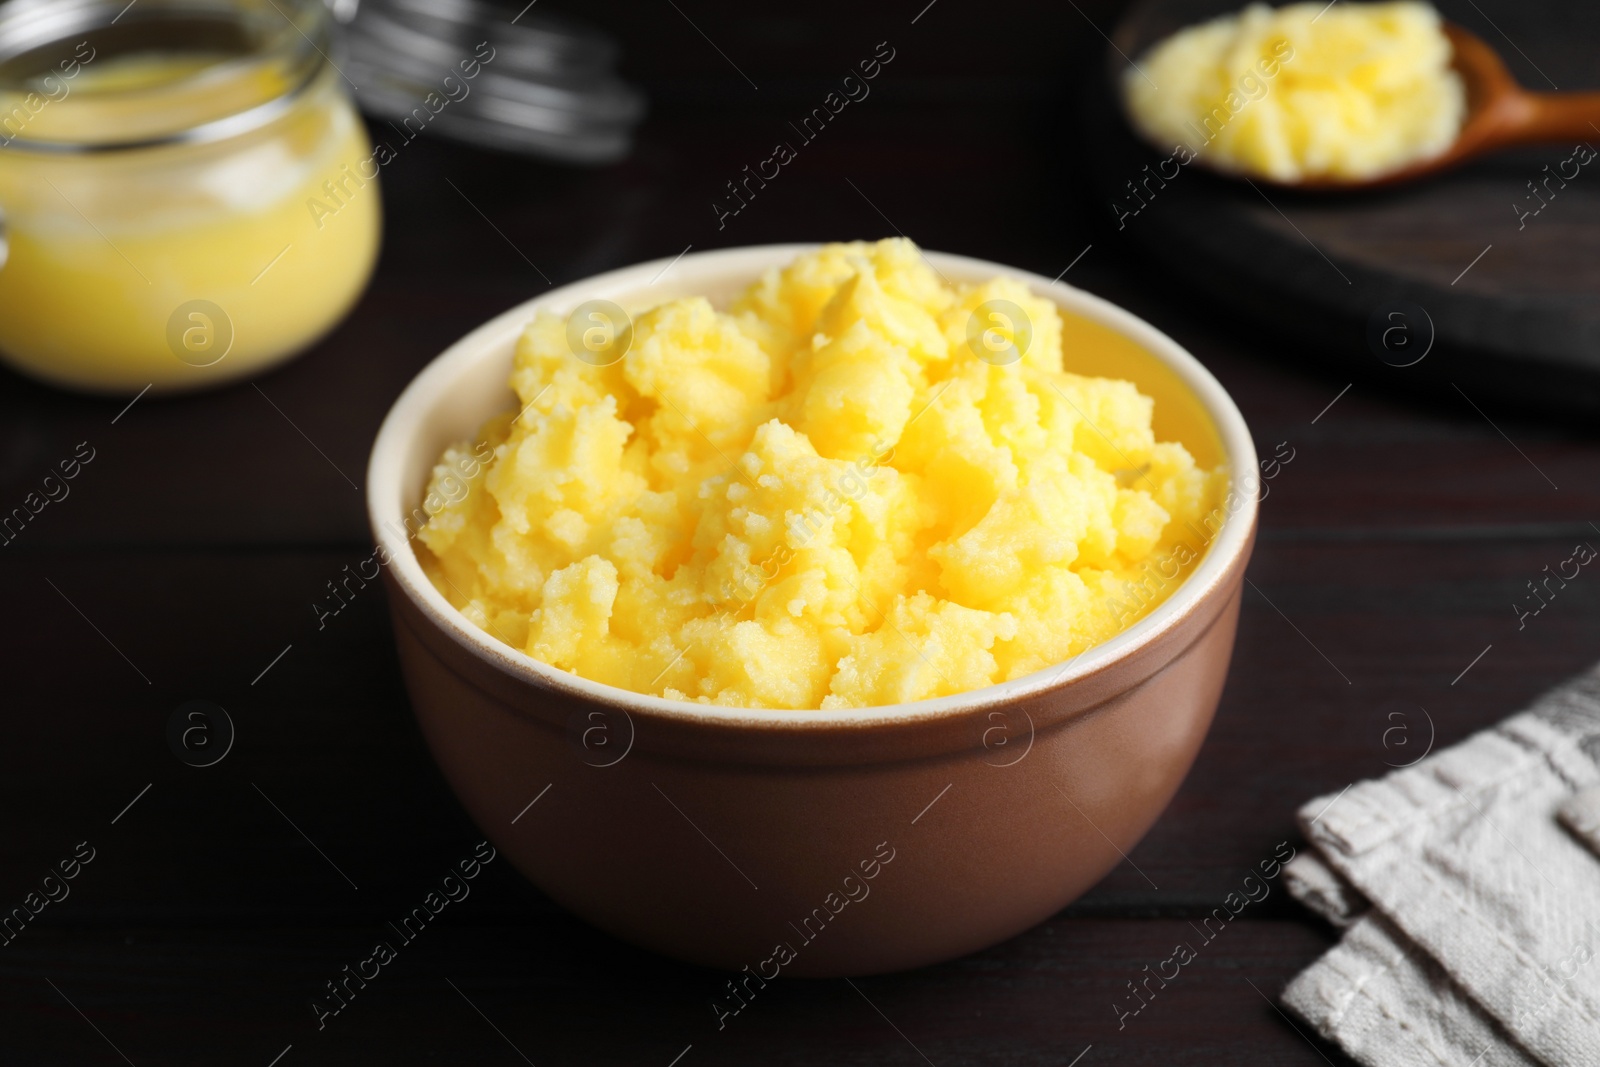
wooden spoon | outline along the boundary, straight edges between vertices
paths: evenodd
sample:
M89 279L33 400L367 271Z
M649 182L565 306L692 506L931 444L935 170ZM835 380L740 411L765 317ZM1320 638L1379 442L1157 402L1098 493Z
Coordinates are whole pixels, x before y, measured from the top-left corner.
M1310 177L1294 182L1270 182L1286 188L1334 191L1383 187L1411 181L1439 173L1481 156L1512 146L1556 142L1600 141L1600 92L1532 92L1517 84L1500 57L1484 40L1458 25L1446 22L1443 28L1453 47L1452 66L1465 84L1468 114L1453 145L1438 155L1371 178Z

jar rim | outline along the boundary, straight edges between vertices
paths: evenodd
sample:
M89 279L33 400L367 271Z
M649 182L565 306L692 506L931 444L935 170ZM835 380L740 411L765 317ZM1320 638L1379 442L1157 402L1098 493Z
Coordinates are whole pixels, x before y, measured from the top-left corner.
M221 141L264 126L286 113L326 70L338 68L328 54L333 46L331 13L322 0L6 0L0 3L0 150L74 155ZM72 82L99 61L100 71L122 59L205 56L191 71L156 82L101 85L75 91ZM45 131L29 128L32 119L48 106L57 109Z

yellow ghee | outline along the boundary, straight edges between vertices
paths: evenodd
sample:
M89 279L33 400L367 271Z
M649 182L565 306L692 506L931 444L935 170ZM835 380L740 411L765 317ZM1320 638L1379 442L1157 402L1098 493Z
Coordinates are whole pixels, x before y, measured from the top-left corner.
M1464 85L1451 67L1452 49L1435 8L1423 2L1336 3L1315 0L1272 9L1260 3L1181 31L1155 45L1123 74L1124 95L1133 123L1146 138L1164 151L1182 146L1220 169L1287 182L1316 177L1367 179L1440 154L1455 141L1467 113Z
M111 392L170 391L207 386L256 372L305 348L344 316L359 295L376 260L381 216L375 161L361 122L328 68L303 89L274 83L283 73L218 56L156 53L96 58L91 50L79 69L34 91L0 94L0 206L9 248L0 269L0 357L24 372L62 385ZM294 91L282 115L261 127L208 143L61 153L26 146L136 139L146 128L214 117ZM331 184L338 217L325 217Z
M757 281L724 313L700 297L670 301L635 316L629 333L608 334L616 360L575 357L588 317L575 324L542 312L528 326L517 347L511 381L522 410L497 417L441 457L427 492L419 556L435 587L480 628L541 661L603 683L671 698L757 708L815 709L885 705L968 691L1055 665L1127 627L1172 592L1199 556L1178 547L1215 519L1226 476L1193 397L1167 404L1169 425L1184 425L1216 467L1204 470L1182 443L1156 440L1152 399L1127 381L1064 372L1066 365L1134 367L1133 343L1002 278L977 286L947 285L908 240L828 245Z

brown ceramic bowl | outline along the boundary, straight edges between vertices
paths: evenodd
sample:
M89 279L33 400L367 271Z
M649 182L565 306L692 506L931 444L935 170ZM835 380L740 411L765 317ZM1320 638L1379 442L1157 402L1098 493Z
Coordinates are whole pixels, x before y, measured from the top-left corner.
M536 885L571 911L623 939L693 962L764 975L852 976L915 967L982 949L1034 925L1075 899L1119 863L1162 812L1191 766L1217 706L1229 664L1257 512L1256 455L1244 420L1217 381L1178 344L1127 312L1077 289L1000 265L929 252L930 262L955 283L1009 275L1059 304L1065 319L1069 367L1130 378L1157 398L1157 436L1182 439L1204 464L1227 462L1236 486L1194 546L1206 554L1168 599L1134 626L1062 666L959 696L870 709L803 712L713 707L640 695L559 671L516 651L472 624L436 591L419 566L406 530L433 464L447 443L474 436L484 418L515 406L507 381L515 340L538 307L565 314L582 301L604 297L631 309L693 293L724 303L769 266L784 264L810 246L767 246L702 253L628 268L562 287L499 316L449 348L412 382L387 415L370 460L367 493L372 530L388 554L387 577L400 662L418 720L447 779L487 837ZM1074 341L1093 333L1118 354L1109 364L1078 363Z

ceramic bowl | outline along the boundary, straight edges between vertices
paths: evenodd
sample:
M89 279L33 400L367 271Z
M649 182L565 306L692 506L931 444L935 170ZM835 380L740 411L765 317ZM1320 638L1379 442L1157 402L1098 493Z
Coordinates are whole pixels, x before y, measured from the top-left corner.
M1132 627L1061 666L957 696L871 709L802 712L714 707L641 695L577 677L534 660L473 625L431 585L409 539L430 469L447 443L473 437L485 418L516 406L507 382L515 341L537 308L568 314L580 302L601 297L632 309L695 293L724 304L768 267L785 264L812 246L787 245L707 252L625 268L556 289L488 321L437 357L405 390L385 419L371 456L367 491L371 528L390 559L385 569L400 664L420 727L451 786L487 837L533 883L572 912L620 938L689 961L745 972L745 986L779 975L838 976L904 969L971 953L1023 931L1067 905L1123 860L1173 797L1198 752L1224 687L1257 512L1255 450L1243 418L1217 381L1178 344L1131 314L1076 288L1000 265L933 252L929 262L957 284L1010 275L1057 304L1069 321L1068 342L1088 329L1120 346L1117 365L1082 369L1132 378L1156 397L1158 437L1167 418L1194 452L1228 464L1236 486L1195 540L1203 559L1162 604Z

